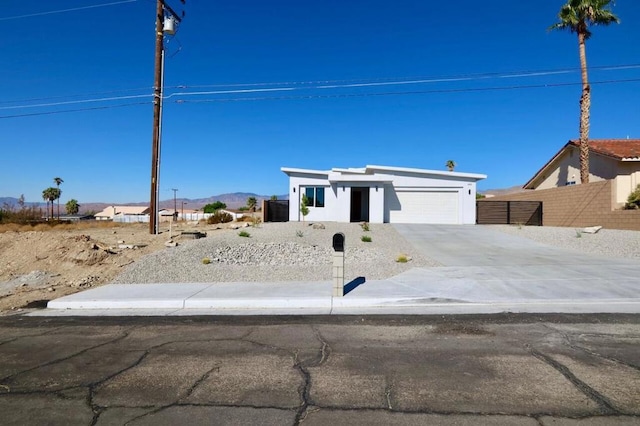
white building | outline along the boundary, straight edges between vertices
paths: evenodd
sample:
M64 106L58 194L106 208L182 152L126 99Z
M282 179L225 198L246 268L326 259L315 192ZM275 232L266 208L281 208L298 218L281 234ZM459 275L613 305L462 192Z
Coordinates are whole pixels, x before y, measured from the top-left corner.
M281 170L289 176L289 221L302 221L303 217L300 211L302 195L307 195L309 212L304 219L308 221L318 221L392 223L469 224L476 224L476 181L486 178L486 175L396 167L378 166L367 166L363 168L336 168L326 171L282 167Z

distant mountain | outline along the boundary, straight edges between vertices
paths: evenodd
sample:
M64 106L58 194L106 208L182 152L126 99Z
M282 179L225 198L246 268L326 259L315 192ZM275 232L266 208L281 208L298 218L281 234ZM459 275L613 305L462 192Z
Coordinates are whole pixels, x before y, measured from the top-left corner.
M217 195L204 198L193 199L183 198L176 198L175 203L180 210L184 201L184 209L200 209L207 204L220 201L226 204L228 208L238 208L246 205L248 197L254 197L258 200L258 204L265 199L270 199L272 195L260 195L253 193L236 192ZM143 202L123 203L112 203L98 202L84 203L80 202L80 213L95 212L99 212L111 205L149 206L149 201L141 201ZM13 197L0 197L0 208L7 206L11 208L18 208L18 199ZM174 198L159 201L159 208L174 209ZM43 208L47 205L43 202L26 202L25 206L34 206ZM284 200L288 199L288 194L286 195L277 195L277 199ZM65 208L61 203L61 212Z
M506 195L523 192L528 191L521 185L518 185L507 188L497 189L489 189L478 192L486 196L501 196Z

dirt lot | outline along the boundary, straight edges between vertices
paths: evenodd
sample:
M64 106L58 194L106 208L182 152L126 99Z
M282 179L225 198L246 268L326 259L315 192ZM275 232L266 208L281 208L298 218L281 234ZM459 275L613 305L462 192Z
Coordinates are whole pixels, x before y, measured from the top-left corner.
M109 282L127 265L147 254L164 248L170 236L169 225L163 222L160 227L162 233L158 235L150 235L148 224L117 224L109 222L101 223L92 222L72 225L39 225L35 228L4 225L0 228L0 312L14 311L21 308L42 306L48 300L70 294ZM174 241L181 242L180 232L188 230L212 231L214 226L203 226L183 224L178 224L170 229Z

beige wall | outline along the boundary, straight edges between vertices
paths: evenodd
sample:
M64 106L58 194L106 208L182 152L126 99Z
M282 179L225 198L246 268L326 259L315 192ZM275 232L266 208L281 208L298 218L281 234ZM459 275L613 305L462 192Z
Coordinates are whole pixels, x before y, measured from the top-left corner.
M570 146L552 163L546 172L532 183L535 190L566 186L567 182L574 181L580 185L579 150L577 147ZM611 158L592 153L589 158L590 162L590 182L595 182L605 180L614 179L618 172L618 167L619 161Z
M531 190L521 193L494 197L489 200L479 202L488 202L496 200L510 200L543 201L543 226L582 227L599 225L611 229L621 229L640 230L640 210L613 210L612 206L616 206L616 198L617 190L615 181L610 180L540 190Z

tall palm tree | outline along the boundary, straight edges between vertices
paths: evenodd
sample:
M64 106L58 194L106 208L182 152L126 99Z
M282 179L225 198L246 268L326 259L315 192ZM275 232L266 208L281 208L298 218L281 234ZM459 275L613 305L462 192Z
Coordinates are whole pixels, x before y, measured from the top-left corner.
M42 196L45 201L47 201L47 207L51 204L50 214L49 218L53 219L54 215L53 207L54 205L54 200L59 199L61 191L57 188L50 187L42 191Z
M455 161L451 160L448 160L445 164L449 171L453 172L455 168L456 164Z
M582 183L589 183L589 133L590 121L591 89L588 81L586 51L585 44L592 34L589 27L600 25L608 25L612 23L619 23L619 19L610 9L611 0L567 0L566 4L562 6L558 15L560 21L548 28L552 30L568 30L573 33L577 33L578 39L582 84L582 94L580 100L580 124L579 128L580 138L580 174Z
M60 184L64 182L60 177L55 177L53 180L59 190L59 188ZM59 199L61 195L61 191L59 191L59 197L58 195L57 201L58 199L57 208L57 215L59 221L60 215L60 203Z

